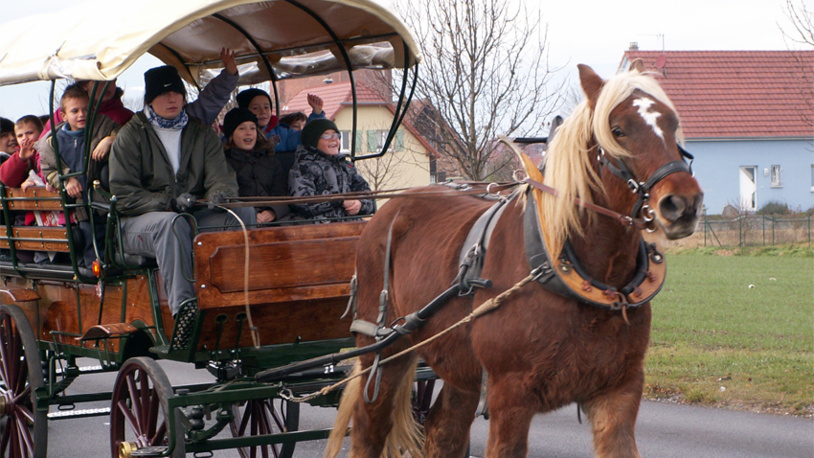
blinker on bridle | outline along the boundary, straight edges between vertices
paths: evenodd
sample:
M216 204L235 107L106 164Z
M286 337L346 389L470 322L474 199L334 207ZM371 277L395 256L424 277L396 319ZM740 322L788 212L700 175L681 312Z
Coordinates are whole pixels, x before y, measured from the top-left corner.
M632 193L637 194L637 200L632 209L631 217L636 218L641 211L641 216L646 225L646 230L652 233L655 229L652 223L655 218L655 212L649 205L650 191L658 182L671 174L678 172L686 172L692 175L692 163L695 157L679 145L677 145L681 157L689 160L689 164L683 160L672 161L662 165L644 182L638 181L621 158L616 165L613 160L606 156L603 148L598 146L597 160L600 167L600 174L602 167L606 167L612 174L625 181Z

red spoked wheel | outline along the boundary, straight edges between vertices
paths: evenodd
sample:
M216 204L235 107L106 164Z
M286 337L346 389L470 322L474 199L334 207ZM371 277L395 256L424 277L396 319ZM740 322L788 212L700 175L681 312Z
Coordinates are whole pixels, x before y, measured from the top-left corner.
M184 433L178 415L172 428L168 423L168 400L173 394L171 385L163 369L152 359L145 357L136 357L127 360L119 371L112 395L110 420L111 442L111 453L113 458L130 456L131 451L149 449L157 453L164 451L169 445L170 433L175 436L175 446L171 457L176 458L184 458Z
M232 405L233 419L230 426L233 437L243 437L248 435L252 436L294 431L298 429L299 422L300 404L280 399L276 406L275 399L261 399L259 400L249 400L242 403ZM268 457L283 458L289 458L293 456L295 443L274 444L254 447L245 447L237 449L242 458Z
M29 322L22 310L15 306L0 306L0 412L2 433L0 435L0 457L45 458L47 449L47 412L34 409L34 391L44 386L41 361L36 341Z

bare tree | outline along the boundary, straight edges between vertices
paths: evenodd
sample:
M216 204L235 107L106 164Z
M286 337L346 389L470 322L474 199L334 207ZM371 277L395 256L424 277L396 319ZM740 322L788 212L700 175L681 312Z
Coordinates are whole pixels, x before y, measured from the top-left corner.
M404 167L411 166L421 167L416 162L409 159L413 152L406 150L398 152L391 151L378 158L372 159L362 160L355 163L360 172L366 179L372 190L380 190L401 188L412 184L403 181L399 173L399 169Z
M545 29L540 29L540 15L530 15L523 3L500 0L417 0L409 3L399 3L398 11L416 33L424 54L417 91L418 97L428 100L434 109L434 116L424 116L422 133L430 139L441 154L449 158L466 178L474 180L494 179L493 175L508 167L509 156L491 153L498 134L517 135L538 134L545 117L551 112L557 91L547 87L550 75L545 57Z
M814 12L807 7L804 1L786 0L785 11L791 27L780 27L784 34L791 42L806 48L814 47ZM800 97L803 103L797 110L803 121L810 127L814 129L814 74L811 67L811 58L806 56L812 51L809 50L805 53L793 52L799 66L800 76L805 82L799 86L802 87ZM814 142L809 141L809 149L814 150Z
M795 43L814 46L814 11L809 10L804 2L800 1L799 4L793 0L786 0L786 17L790 20L792 27L790 30L782 29L785 36Z

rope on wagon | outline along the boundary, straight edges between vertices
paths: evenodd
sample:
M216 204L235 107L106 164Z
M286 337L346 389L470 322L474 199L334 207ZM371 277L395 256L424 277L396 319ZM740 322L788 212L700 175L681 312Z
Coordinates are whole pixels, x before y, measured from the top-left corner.
M260 348L259 330L253 323L250 307L249 292L249 261L250 249L248 231L242 219L233 211L221 205L213 205L228 212L231 216L237 220L241 227L244 238L244 293L245 309L251 337L255 348Z
M541 274L534 269L529 275L518 282L498 295L484 302L462 319L429 338L406 349L392 355L380 361L380 366L388 362L405 355L436 340L446 334L475 319L500 307L504 301L512 295L518 292L527 284L537 279ZM317 398L328 394L355 379L369 372L372 366L357 372L331 385L324 387L318 391L301 396L297 396L287 389L281 390L280 397L287 401L299 403L307 402Z

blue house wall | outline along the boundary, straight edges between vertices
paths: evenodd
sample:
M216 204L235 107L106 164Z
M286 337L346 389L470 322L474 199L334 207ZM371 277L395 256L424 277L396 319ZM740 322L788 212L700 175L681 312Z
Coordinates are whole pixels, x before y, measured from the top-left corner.
M696 177L705 193L704 202L708 214L720 214L727 203L739 208L740 196L740 166L757 166L756 188L756 210L771 202L785 203L793 210L806 210L814 206L814 140L765 140L745 139L743 140L688 140L685 145L687 150L696 157L692 167ZM771 165L779 165L781 169L781 186L771 186Z

